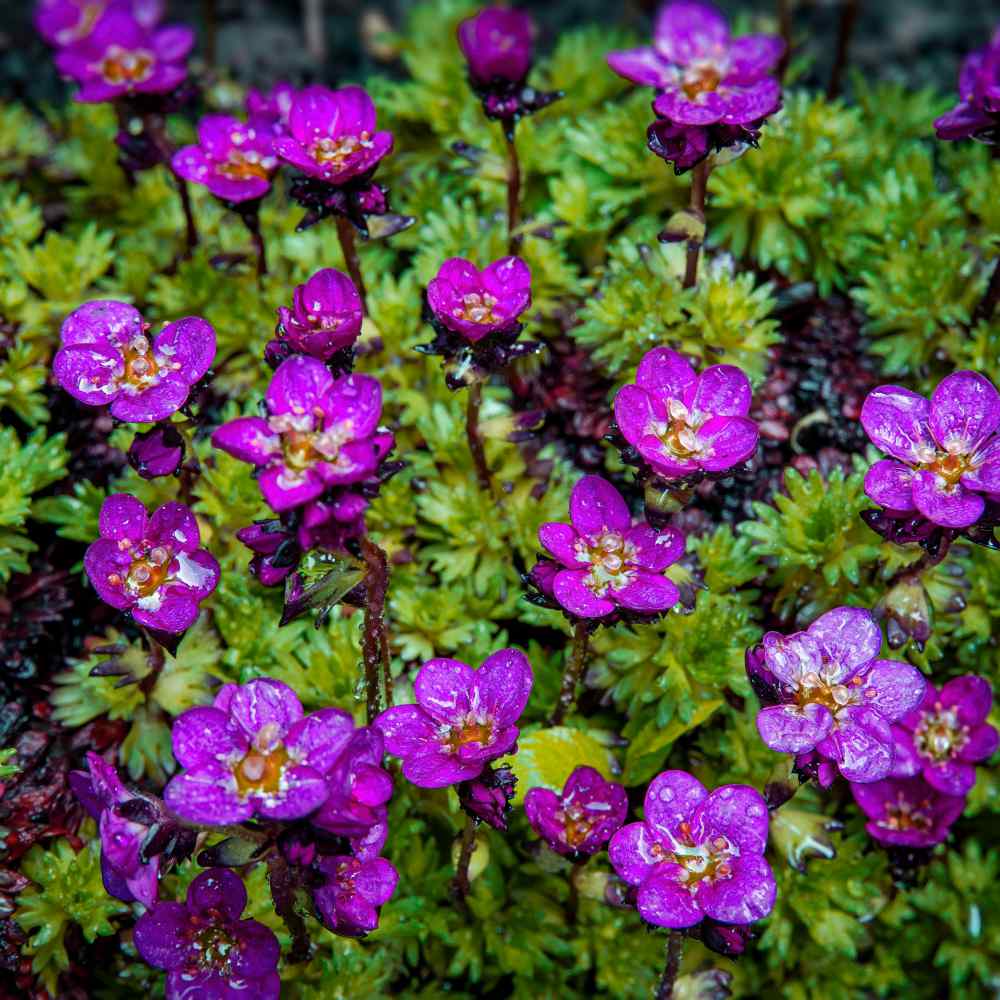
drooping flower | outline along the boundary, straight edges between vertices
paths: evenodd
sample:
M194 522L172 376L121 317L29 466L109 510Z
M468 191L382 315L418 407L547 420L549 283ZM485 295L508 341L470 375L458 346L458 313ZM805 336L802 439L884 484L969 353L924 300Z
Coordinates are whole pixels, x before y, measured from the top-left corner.
M148 337L149 325L132 305L113 300L95 300L80 306L67 317L61 328L61 346L53 361L53 372L62 387L79 401L92 406L109 405L112 416L122 421L153 422L165 419L186 403L192 388L207 372L215 356L216 342L213 327L201 317L188 317L168 324L153 338Z
M146 28L136 20L128 10L112 6L87 35L56 52L55 63L60 72L81 84L75 100L87 103L104 102L139 94L162 94L174 90L187 76L186 59L195 42L194 32L189 27L180 25Z
M441 324L474 343L492 334L509 331L518 324L518 319L531 303L531 273L526 263L518 257L508 256L495 261L480 271L470 261L460 258L450 258L443 263L427 288L428 306Z
M136 435L127 453L128 462L136 471L141 478L149 480L175 474L183 461L185 450L184 441L179 432L169 423L162 423L147 431Z
M946 839L952 825L962 813L965 805L965 797L945 794L928 784L921 776L904 778L893 778L867 783L850 783L851 791L857 803L869 819L865 829L874 839L886 845L919 848L930 847Z
M175 501L164 504L150 516L141 502L128 494L113 494L104 501L99 516L100 538L91 543L84 556L84 567L91 582L101 599L113 607L129 613L135 622L151 629L173 634L182 633L194 623L198 614L198 604L215 590L220 574L219 564L207 550L200 548L200 531L194 515L188 507Z
M950 141L972 138L991 143L1000 142L1000 27L994 33L989 44L967 56L962 65L958 82L959 102L951 111L935 120L934 124L938 139Z
M777 895L774 876L764 856L768 833L768 809L759 792L745 785L725 785L709 793L696 778L686 772L673 770L661 773L649 784L644 801L644 821L625 825L611 838L608 855L619 877L638 889L637 905L640 915L650 924L673 928L692 927L707 917L725 924L745 925L769 915Z
M289 117L296 90L292 84L286 81L279 81L266 93L251 87L247 92L245 108L249 117L266 121L271 127L272 131L279 134L288 133Z
M240 460L253 464L260 472L258 481L266 502L279 513L315 500L328 488L359 482L370 476L393 445L393 434L376 430L381 416L381 386L377 380L367 375L351 375L335 379L319 359L298 355L286 359L275 372L265 396L268 417L241 417L218 428L212 436L213 444Z
M274 134L268 122L262 119L244 122L227 115L205 115L198 124L198 144L183 147L174 154L171 163L174 172L184 179L204 186L215 196L227 202L238 203L261 198L268 193L279 162L273 148Z
M476 778L460 783L457 788L460 806L466 814L481 822L485 822L495 829L504 832L509 828L507 818L516 789L517 778L510 765L505 764L494 767L488 764Z
M869 393L861 409L861 423L874 444L892 457L875 462L865 477L865 491L874 502L897 514L915 511L936 524L950 528L965 528L974 524L984 512L987 498L1000 493L1000 435L995 434L1000 424L1000 395L989 379L974 371L962 370L948 376L940 382L929 399L897 385L882 386Z
M319 85L305 88L294 95L289 116L288 134L275 138L274 149L281 158L304 173L332 185L340 185L369 174L392 149L393 137L389 131L376 131L376 108L369 95L361 87L349 86L335 91Z
M351 838L363 838L371 828L386 821L386 805L391 797L393 789L392 778L381 765L384 754L384 741L381 731L372 727L364 727L355 731L344 749L340 752L327 777L328 797L320 809L310 820L317 826L340 836Z
M76 771L70 773L70 784L80 801L98 824L101 843L101 870L105 888L110 895L128 902L137 900L147 907L152 906L157 897L160 858L153 857L145 861L142 856L142 847L150 829L148 824L123 816L118 807L134 801L153 803L124 786L115 768L96 753L87 752L88 773Z
M657 614L666 611L678 601L680 595L677 586L662 573L683 555L685 546L684 535L670 526L658 532L644 521L633 525L628 506L615 487L599 476L585 476L574 486L570 501L571 524L550 521L539 528L539 541L558 563L550 576L533 574L533 579L569 613L582 618L602 618L622 608L642 614Z
M552 850L567 856L583 856L595 854L623 824L628 810L628 800L624 787L619 783L607 781L592 767L578 765L568 777L560 794L546 788L537 787L530 789L525 797L524 806L530 825L545 841Z
M136 22L145 29L153 29L164 15L165 0L41 0L36 6L34 21L37 30L49 45L63 47L78 42L90 34L106 11L111 10L129 12Z
M921 775L930 786L945 795L964 796L973 788L976 779L975 764L988 758L997 750L999 736L996 729L986 721L992 705L992 689L984 678L974 675L965 675L946 682L939 690L932 684L927 685L922 702L894 725L895 750L892 774L896 778Z
M883 639L871 613L862 608L839 607L817 618L806 631L786 636L770 631L763 636L762 649L748 652L748 675L765 705L757 715L757 727L763 742L775 752L805 755L815 751L820 759L834 765L851 782L872 782L887 777L893 764L893 736L889 725L919 705L927 683L917 668L903 662L878 658Z
M533 681L531 668L524 654L514 649L503 649L489 656L477 670L457 660L433 658L422 666L414 682L416 704L395 706L383 711L373 723L384 734L386 751L403 759L403 775L414 784L426 788L442 787L478 777L487 763L513 751L520 731L516 724L526 705Z
M780 83L769 75L785 51L781 37L766 35L750 35L732 39L723 14L713 6L690 0L676 0L662 7L654 26L654 46L610 53L608 57L609 66L621 76L635 83L656 88L658 93L654 106L655 111L675 124L705 126L714 124L739 125L759 120L777 110L781 97Z
M257 920L240 918L247 904L247 894L242 880L226 868L213 868L200 873L190 884L185 902L159 902L139 918L134 929L135 948L146 963L166 971L166 1000L181 1000L194 996L224 1000L239 996L252 997L256 1000L279 1000L280 982L277 970L280 953L279 941L271 930Z
M758 427L748 416L753 394L748 378L739 367L724 364L710 366L699 375L682 355L667 348L654 348L643 357L636 372L636 383L623 386L614 400L615 419L624 437L657 475L670 479L680 479L700 473L720 474L742 463L755 452L758 439Z
M500 7L489 7L462 21L458 28L459 45L467 61L471 80L478 86L486 86L498 82L517 85L523 82L531 66L533 53L533 27L530 16L523 11Z
M333 932L347 937L361 937L377 928L379 919L378 908L390 899L398 882L398 873L392 864L383 858L375 857L364 860L349 856L322 857L315 866L325 879L323 885L313 890L313 898L321 921Z
M172 750L183 771L169 781L163 796L169 807L190 822L220 825L244 821L256 815L272 819L293 819L308 815L325 803L329 791L326 777L354 731L350 714L330 707L305 715L300 701L288 685L270 678L258 678L244 685L224 684L211 706L188 709L173 722Z
M309 355L325 362L337 352L352 347L360 334L364 315L360 297L352 281L344 274L332 268L325 268L316 272L303 284L295 287L291 309L283 306L278 308L279 323L275 332L280 341L293 352Z

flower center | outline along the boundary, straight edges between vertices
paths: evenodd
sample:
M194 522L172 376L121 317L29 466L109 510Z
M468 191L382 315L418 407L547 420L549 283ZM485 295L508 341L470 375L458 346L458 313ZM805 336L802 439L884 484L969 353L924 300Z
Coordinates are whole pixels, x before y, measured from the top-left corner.
M157 591L168 578L171 564L173 560L173 553L168 547L156 546L146 554L133 559L124 580L117 574L111 574L108 579L113 586L122 585L125 593L139 599L147 597Z
M462 320L479 324L492 324L500 322L502 318L494 310L498 300L488 292L468 292L462 298L462 305L453 309L453 315Z
M359 136L347 135L335 139L327 137L317 140L310 149L310 154L317 163L338 168L342 167L347 160L361 150L372 146L371 134L364 130Z
M290 757L282 743L268 749L263 749L256 744L233 769L239 797L244 800L249 794L273 795L281 790L281 781ZM257 744L262 742L258 736Z
M685 69L681 85L686 97L690 100L695 100L700 94L716 90L720 83L723 75L715 64L703 62L690 65Z
M589 838L595 824L595 819L590 816L587 811L576 805L567 805L555 815L564 824L564 835L566 843L573 848L579 847Z
M123 380L130 385L138 389L148 388L158 380L159 367L153 353L150 342L145 336L139 335L132 339L122 351L124 366Z
M200 918L190 938L190 949L187 956L189 966L198 971L211 971L228 979L230 970L231 953L236 945L236 941L225 926L215 921L201 925Z
M899 792L895 801L886 800L884 804L884 817L877 821L877 825L886 829L899 831L914 830L925 832L931 829L934 821L927 811L930 807L930 801L926 799L918 803L913 803L905 799L903 793Z
M228 155L226 161L219 166L218 172L229 179L238 180L245 180L256 178L268 180L271 174L270 164L259 153L252 150L244 152L239 150L232 150Z
M597 535L582 537L577 540L574 547L576 557L579 561L590 564L590 569L583 582L596 596L601 597L610 589L618 590L632 582L636 574L637 549L633 543L626 540L620 532L605 531Z
M702 881L713 882L731 877L733 873L731 860L739 854L738 849L725 837L720 835L707 842L696 845L688 821L679 824L680 837L674 840L672 849L655 842L650 851L657 860L677 864L684 870L680 882L693 894Z
M859 676L854 677L844 684L828 682L816 670L802 675L796 695L797 705L819 704L825 706L835 717L842 709L862 703L862 692L859 690L864 680ZM868 697L875 697L876 693L873 689L864 693Z
M461 747L475 743L486 747L492 742L494 733L494 724L492 719L482 720L469 714L464 720L450 728L444 741L445 749L453 753L457 753Z
M117 86L140 83L148 79L152 74L155 63L155 55L146 49L127 50L117 45L111 45L106 51L105 55L99 66L99 71L106 83Z
M946 483L949 488L957 485L964 474L973 470L975 466L971 456L963 454L947 452L938 452L934 459L919 467L931 471Z
M313 445L315 436L312 432L290 431L282 435L282 448L285 466L295 471L303 471L313 465L321 457Z
M968 728L960 723L956 712L953 708L945 709L939 702L935 704L933 712L924 713L914 732L914 739L918 753L938 763L943 763L953 758L964 746L968 740L969 734Z
M704 449L698 439L697 432L706 417L697 412L691 412L681 400L672 397L668 402L668 418L667 422L653 421L646 432L658 438L671 455L680 460L687 460L701 455Z

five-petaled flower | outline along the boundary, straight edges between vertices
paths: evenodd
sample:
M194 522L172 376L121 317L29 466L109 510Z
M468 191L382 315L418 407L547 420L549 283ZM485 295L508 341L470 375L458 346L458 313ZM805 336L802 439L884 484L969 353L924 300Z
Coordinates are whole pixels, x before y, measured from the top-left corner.
M749 380L740 368L728 364L712 365L698 375L685 358L669 348L655 348L645 355L638 366L635 384L628 384L619 391L614 402L615 419L622 434L657 475L670 479L681 479L699 472L722 473L740 464L753 454L757 447L758 430L754 421L748 418L752 397Z
M320 360L298 354L285 360L275 372L265 396L269 417L244 416L219 427L211 437L214 445L241 460L252 464L260 471L258 482L266 502L279 513L313 501L329 488L359 482L370 476L393 446L393 434L376 431L381 415L381 386L375 378L355 374L335 379Z
M334 185L341 185L370 173L392 149L393 137L389 131L376 131L376 108L369 95L360 87L350 86L334 91L316 84L294 94L289 115L288 133L275 138L275 150L281 158L308 175Z
M203 185L215 196L227 202L238 203L263 197L270 190L272 178L280 163L273 150L274 134L269 123L263 119L246 122L224 115L205 115L198 124L198 144L183 147L174 154L171 163L174 172L184 179Z
M223 868L213 868L200 873L190 884L185 902L159 902L139 918L134 929L135 947L142 959L152 966L166 970L166 1000L181 1000L192 997L221 998L245 996L260 1000L279 1000L280 984L277 968L280 955L279 941L271 930L257 920L240 918L248 900L243 882L235 873Z
M531 302L531 273L526 263L518 257L508 256L495 261L480 271L470 262L462 258L451 258L444 261L427 287L427 300L434 317L445 327L474 343L494 333L511 331Z
M628 801L624 787L620 783L606 781L597 770L588 766L577 766L567 779L560 794L542 786L530 789L525 797L524 806L530 825L545 841L553 851L571 857L591 855L597 852L622 825L627 815Z
M214 591L221 571L214 557L200 546L200 532L194 514L182 503L169 502L161 506L150 517L141 502L129 494L113 494L104 501L99 516L100 538L91 543L84 556L84 568L100 598L113 607L130 613L136 623L165 633L180 634L190 627L198 617L198 604Z
M570 501L570 524L555 522L542 524L538 534L540 543L558 562L559 568L551 574L533 574L533 578L570 614L583 618L602 618L621 608L644 614L658 614L672 607L679 598L678 588L662 572L684 554L685 539L682 533L670 526L658 532L644 521L633 525L628 506L616 488L599 476L584 476L574 487Z
M34 22L37 30L49 45L64 47L80 41L91 33L109 8L128 11L137 23L147 29L154 29L164 14L165 0L40 0L36 7Z
M993 143L1000 141L1000 27L994 33L988 45L969 54L964 61L960 73L958 87L960 103L952 110L935 120L934 126L939 139L951 141L972 138Z
M138 94L161 94L174 90L187 76L186 58L196 40L193 30L186 26L144 27L128 11L113 7L100 18L89 33L58 51L54 62L61 73L74 79L81 86L75 99L86 103L104 102Z
M1000 395L989 379L974 371L962 370L943 378L929 399L905 388L892 385L878 387L867 396L861 410L861 423L874 444L892 457L875 462L865 477L865 491L872 500L893 513L915 512L943 527L960 529L973 525L984 512L986 498L1000 492Z
M279 307L277 335L293 352L306 354L325 362L336 352L353 346L361 331L364 313L360 297L352 281L340 271L330 268L325 268L316 272L303 284L296 286L293 295L292 308Z
M488 762L514 751L519 732L516 724L526 705L533 682L531 667L524 654L514 649L503 649L489 656L477 670L460 661L449 659L432 659L422 666L414 682L415 704L391 707L380 714L373 724L384 733L386 751L403 759L403 775L414 784L426 788L442 787L476 778Z
M154 337L149 337L149 326L134 306L114 300L95 300L80 306L67 317L61 328L61 346L53 361L53 372L60 385L78 400L90 406L110 405L111 416L123 421L153 422L165 419L186 403L192 388L207 372L215 356L216 342L213 327L201 317L187 317L168 324Z
M697 779L683 771L674 770L661 773L649 784L644 801L644 820L624 826L611 838L608 855L619 877L637 888L638 913L650 924L673 928L691 927L707 917L725 924L748 924L767 916L775 904L776 888L773 873L763 856L767 843L769 821L767 806L759 792L745 785L725 785L709 793Z
M765 634L761 646L748 652L748 675L765 705L757 716L757 727L764 744L780 753L807 754L814 751L851 782L873 782L888 777L893 763L893 735L889 725L919 705L927 685L921 673L908 663L878 658L883 639L869 610L841 606L819 617L805 631L786 636L773 631ZM835 773L828 766L820 777L827 785Z
M315 866L324 879L323 884L313 890L313 897L320 919L329 929L342 936L360 937L378 928L378 907L387 902L392 895L398 882L398 873L391 863L380 857L364 859L348 856L322 857Z
M354 732L350 714L330 707L305 715L300 701L290 686L270 678L258 678L244 685L225 684L211 706L190 708L175 720L172 732L173 754L184 770L169 781L163 797L172 810L190 822L219 825L241 822L257 815L272 819L293 819L308 815L324 804L328 795L327 775Z
M522 11L499 7L481 9L477 14L462 21L458 28L459 45L467 61L470 76L474 85L482 87L499 82L516 85L524 80L531 66L533 43L533 27L530 17Z
M656 88L658 93L653 105L656 113L681 126L742 125L757 122L780 107L781 89L777 80L768 75L784 53L784 44L780 36L752 35L732 39L724 15L712 6L689 0L677 0L662 8L655 25L653 46L609 53L608 63L616 73L635 83Z
M893 778L867 783L851 783L850 787L855 800L869 820L865 828L874 839L888 846L919 848L930 847L945 840L953 823L963 813L965 797L945 794L928 783L920 776L905 778Z
M992 705L992 689L984 678L974 675L965 675L946 682L939 690L932 684L928 684L922 701L917 707L902 717L894 727L895 749L892 775L898 777L922 776L930 786L947 795L963 796L971 790L976 780L975 763L987 759L997 750L999 732L986 721Z

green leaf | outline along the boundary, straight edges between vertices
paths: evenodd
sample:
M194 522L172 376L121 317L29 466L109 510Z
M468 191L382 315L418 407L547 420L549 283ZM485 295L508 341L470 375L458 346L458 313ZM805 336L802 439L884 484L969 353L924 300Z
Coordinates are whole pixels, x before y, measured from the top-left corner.
M515 806L521 804L528 790L534 787L543 787L560 791L570 774L577 766L586 765L594 768L609 780L617 773L617 766L613 755L605 744L585 731L565 726L540 728L519 737L517 753L500 761L510 764L518 780L514 801Z

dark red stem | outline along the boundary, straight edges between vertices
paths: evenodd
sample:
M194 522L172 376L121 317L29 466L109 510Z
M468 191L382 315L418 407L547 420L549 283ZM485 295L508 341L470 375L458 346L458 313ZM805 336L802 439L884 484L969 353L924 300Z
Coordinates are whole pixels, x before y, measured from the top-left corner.
M581 619L575 624L571 649L563 676L561 689L557 703L548 723L553 726L560 725L574 703L577 686L582 677L589 645L589 624Z
M361 269L359 256L357 251L354 227L344 216L336 215L336 224L338 237L349 275L356 288L361 299L364 314L368 316L367 297L366 289Z
M707 183L711 168L709 161L705 159L692 170L692 182L689 211L696 218L704 224L707 193ZM694 287L697 282L698 263L703 240L689 240L687 244L687 253L685 274L683 285L685 289Z

